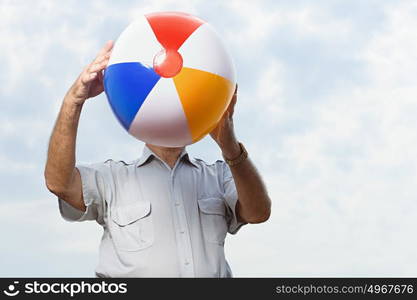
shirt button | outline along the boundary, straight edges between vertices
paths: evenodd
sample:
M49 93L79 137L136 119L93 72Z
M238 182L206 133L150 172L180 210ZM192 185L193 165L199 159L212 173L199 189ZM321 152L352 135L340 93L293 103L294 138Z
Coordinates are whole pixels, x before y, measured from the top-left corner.
M186 232L183 230L181 230L180 233L183 234Z
M180 204L181 203L177 202L176 201L175 206L179 206Z
M189 262L187 261L185 261L185 265L189 265Z

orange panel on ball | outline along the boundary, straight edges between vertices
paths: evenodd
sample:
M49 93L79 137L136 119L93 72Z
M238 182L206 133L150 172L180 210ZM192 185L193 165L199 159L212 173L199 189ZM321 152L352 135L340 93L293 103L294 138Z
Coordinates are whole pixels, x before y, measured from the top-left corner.
M201 139L213 129L220 119L229 104L234 91L235 85L225 78L209 72L183 67L180 73L173 78L179 96L189 125L193 143Z

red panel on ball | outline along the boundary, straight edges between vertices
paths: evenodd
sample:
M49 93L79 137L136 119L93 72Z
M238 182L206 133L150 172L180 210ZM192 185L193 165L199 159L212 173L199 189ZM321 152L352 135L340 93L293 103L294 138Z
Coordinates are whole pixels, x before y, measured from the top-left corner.
M166 12L162 13L155 13L147 14L146 17L151 27L154 32L157 39L166 50L178 50L187 38L200 26L204 23L204 21L194 16L185 13L175 12Z

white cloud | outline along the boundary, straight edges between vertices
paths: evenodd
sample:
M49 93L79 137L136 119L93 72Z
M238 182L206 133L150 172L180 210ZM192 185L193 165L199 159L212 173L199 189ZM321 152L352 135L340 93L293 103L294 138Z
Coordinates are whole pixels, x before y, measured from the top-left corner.
M244 50L255 50L257 45L261 44L275 35L279 34L280 30L288 30L293 35L295 39L302 39L308 37L318 39L336 39L339 41L348 39L352 31L352 21L347 19L338 18L334 16L325 7L310 2L306 2L301 5L299 4L281 6L277 4L265 5L255 1L244 1L234 0L227 3L228 8L241 18L241 22L239 25L239 31L228 32L226 37L241 46L247 45L249 43L255 46L251 49Z
M416 74L417 44L417 34L413 28L416 24L417 3L410 1L405 1L395 7L389 6L385 6L385 12L388 16L387 21L384 25L384 30L383 34L374 36L370 42L367 51L364 52L364 58L368 61L370 70L373 74L374 79L385 88L401 88L405 86L412 86L414 82L413 74Z

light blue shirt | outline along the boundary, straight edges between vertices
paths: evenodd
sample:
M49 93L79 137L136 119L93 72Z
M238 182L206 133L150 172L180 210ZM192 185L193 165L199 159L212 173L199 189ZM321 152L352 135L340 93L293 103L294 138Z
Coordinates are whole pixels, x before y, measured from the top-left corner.
M224 243L227 232L235 234L243 223L238 222L235 209L238 198L234 182L229 167L222 161L218 161L213 164L208 164L201 160L189 158L185 149L172 169L146 146L142 155L138 160L128 163L109 160L103 163L77 166L81 176L84 202L87 208L85 212L77 210L59 198L59 206L61 214L68 221L96 220L104 229L99 252L99 262L95 272L97 277L232 277L231 271L224 254Z

